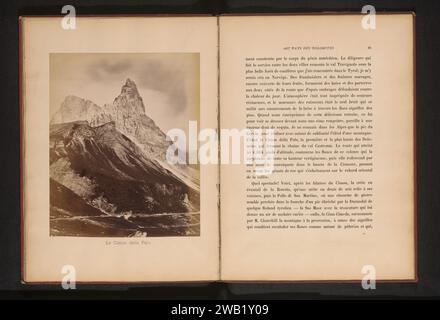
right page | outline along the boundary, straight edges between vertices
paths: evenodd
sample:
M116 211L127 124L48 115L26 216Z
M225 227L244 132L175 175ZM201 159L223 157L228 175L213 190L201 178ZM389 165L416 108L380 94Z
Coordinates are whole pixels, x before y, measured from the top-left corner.
M242 151L241 161L223 161L220 172L221 179L221 279L226 280L274 280L301 281L362 280L366 274L378 280L416 280L415 250L414 123L414 67L413 28L414 18L412 14L392 14L371 16L351 15L256 16L220 16L220 120L222 131L222 157L227 143L223 135L229 129L238 129L244 137L267 137L260 140L272 141L273 148L260 148L268 154L273 153L273 163L266 172L256 172L256 162L245 162Z

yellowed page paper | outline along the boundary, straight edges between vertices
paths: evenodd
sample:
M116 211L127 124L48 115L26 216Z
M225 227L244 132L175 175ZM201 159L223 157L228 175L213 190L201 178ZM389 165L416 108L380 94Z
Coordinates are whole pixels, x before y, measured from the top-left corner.
M413 16L409 14L376 15L376 29L362 28L362 15L329 15L220 17L220 102L221 128L274 129L275 158L273 174L255 176L246 164L221 166L221 277L225 280L360 280L365 276L382 280L415 280L414 208L413 71Z
M69 279L84 282L198 281L218 279L218 254L217 165L170 165L165 159L167 147L166 132L174 128L188 130L188 121L197 121L200 128L217 128L217 19L208 17L77 17L75 29L63 29L61 18L26 18L22 19L23 52L24 170L24 282L60 282L67 275Z

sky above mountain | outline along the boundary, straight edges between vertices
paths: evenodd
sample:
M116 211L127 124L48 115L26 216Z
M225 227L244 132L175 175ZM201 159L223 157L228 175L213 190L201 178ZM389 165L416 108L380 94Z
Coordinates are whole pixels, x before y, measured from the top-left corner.
M137 53L133 54L117 53L51 53L50 58L50 117L57 111L66 96L73 95L92 101L101 106L107 103L112 103L114 98L120 93L121 89L127 78L132 79L136 84L140 95L143 99L147 115L152 118L161 129L165 132L172 128L178 127L186 130L189 120L199 120L199 55L190 53Z

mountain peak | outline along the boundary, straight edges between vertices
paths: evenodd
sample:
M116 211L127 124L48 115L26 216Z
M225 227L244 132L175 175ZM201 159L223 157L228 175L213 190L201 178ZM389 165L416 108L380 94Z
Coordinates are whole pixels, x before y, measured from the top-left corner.
M134 81L129 78L127 78L126 81L125 86L132 86L136 87L136 85Z
M65 97L64 102L80 101L85 101L85 100L75 95L70 94Z
M139 93L136 85L134 81L127 77L125 84L121 87L121 92L114 100L109 113L115 115L116 123L120 123L120 120L125 123L125 119L132 118L136 115L145 114L145 107L142 99ZM113 113L124 113L119 115ZM123 117L120 119L118 118Z

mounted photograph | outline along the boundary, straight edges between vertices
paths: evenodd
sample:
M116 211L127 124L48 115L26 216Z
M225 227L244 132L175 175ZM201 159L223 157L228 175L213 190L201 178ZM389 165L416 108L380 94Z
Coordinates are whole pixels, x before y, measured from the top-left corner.
M199 54L188 53L50 53L50 60L49 156L50 176L50 236L102 237L143 237L200 236L200 184L198 165L171 164L166 161L167 148L173 143L166 135L167 130L178 128L186 132L189 121L197 121L199 117Z

